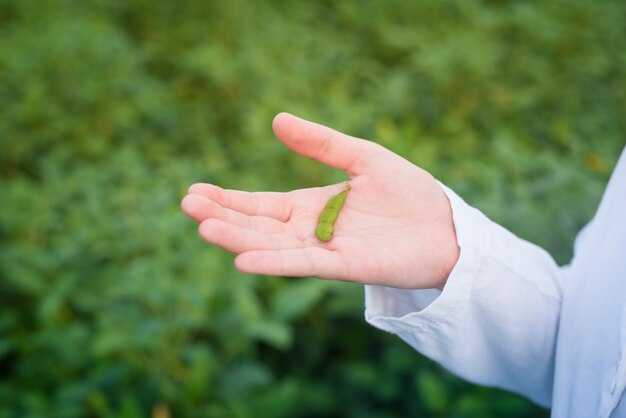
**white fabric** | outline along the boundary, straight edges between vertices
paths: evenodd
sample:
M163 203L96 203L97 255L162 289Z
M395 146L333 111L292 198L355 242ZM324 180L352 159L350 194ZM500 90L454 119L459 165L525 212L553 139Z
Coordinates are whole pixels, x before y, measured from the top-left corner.
M595 417L626 417L626 217L626 148L613 174L595 217L577 237L573 258L569 266L559 267L546 251L515 236L467 204L451 190L442 186L451 203L460 252L460 256L443 290L405 290L379 286L365 286L366 320L374 326L396 334L417 350L465 379L480 384L503 388L523 395L543 406L551 406L553 418Z

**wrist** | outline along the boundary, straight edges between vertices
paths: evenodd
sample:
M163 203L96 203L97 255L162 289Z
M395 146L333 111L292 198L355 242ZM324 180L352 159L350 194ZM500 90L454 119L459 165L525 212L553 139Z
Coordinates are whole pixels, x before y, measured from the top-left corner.
M458 244L452 209L450 201L444 190L441 190L445 203L444 208L442 234L443 238L439 246L439 266L440 266L435 287L440 290L444 289L447 280L459 259L460 253L460 248Z

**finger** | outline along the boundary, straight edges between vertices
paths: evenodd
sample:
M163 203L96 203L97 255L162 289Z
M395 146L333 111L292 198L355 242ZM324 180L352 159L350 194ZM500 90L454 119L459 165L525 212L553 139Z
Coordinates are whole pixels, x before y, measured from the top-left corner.
M245 273L268 275L299 277L313 276L328 279L343 279L347 278L344 264L337 253L320 247L308 247L277 250L259 250L243 252L236 257L235 264L237 269Z
M236 211L222 207L213 201L199 194L189 194L182 199L181 207L187 215L198 222L201 222L207 219L212 218L224 221L231 224L259 232L270 233L285 233L285 224L273 218L258 216L246 215Z
M300 154L314 159L330 166L340 169L353 177L360 174L364 174L368 165L381 153L381 147L373 142L349 136L327 127L301 119L286 113L280 113L273 119L273 129L275 134L287 147Z
M199 230L199 234L203 239L224 249L232 253L238 254L245 251L258 250L277 250L301 247L306 244L294 236L283 234L270 234L254 231L234 225L228 223L217 219L208 219L200 223Z
M234 190L223 189L215 185L203 183L193 184L189 189L189 193L202 195L212 200L221 206L227 208L249 215L271 217L283 222L287 221L290 217L292 208L290 200L286 193L268 192L249 192Z

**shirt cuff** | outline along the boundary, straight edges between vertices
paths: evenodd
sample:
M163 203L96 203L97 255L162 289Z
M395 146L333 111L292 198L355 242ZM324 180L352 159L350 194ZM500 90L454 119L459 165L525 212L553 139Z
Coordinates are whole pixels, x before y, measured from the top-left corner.
M474 278L479 268L481 243L480 224L484 219L478 211L467 204L455 193L440 182L439 184L450 202L460 255L442 291L435 289L400 289L382 286L365 285L365 318L371 325L395 334L411 333L415 335L416 330L438 330L439 336L453 335L454 328L460 326L459 314L467 303Z

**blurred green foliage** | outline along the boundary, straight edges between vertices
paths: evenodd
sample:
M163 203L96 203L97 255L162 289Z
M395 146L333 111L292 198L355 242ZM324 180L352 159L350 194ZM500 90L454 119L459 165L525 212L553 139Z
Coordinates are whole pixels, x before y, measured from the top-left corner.
M425 168L510 230L547 248L561 264L569 260L574 234L592 215L624 141L626 129L626 7L623 1L386 1L299 2L230 0L146 1L0 0L0 251L0 417L321 417L541 417L549 414L516 395L463 383L394 338L364 324L362 286L309 279L265 278L241 275L233 268L231 256L198 240L193 225L177 207L189 184L204 180L231 188L285 190L325 184L343 179L342 174L292 154L271 136L272 115L284 110L379 142Z

